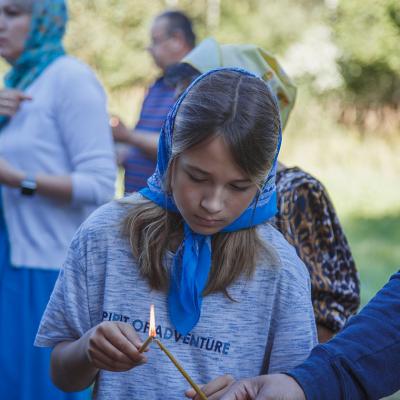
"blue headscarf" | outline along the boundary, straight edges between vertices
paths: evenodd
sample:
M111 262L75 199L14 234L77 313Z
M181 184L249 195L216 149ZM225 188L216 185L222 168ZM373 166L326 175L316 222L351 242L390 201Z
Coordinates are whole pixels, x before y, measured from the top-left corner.
M33 4L31 28L26 42L24 51L6 75L4 79L4 84L6 88L12 88L22 90L26 89L55 59L65 54L65 52L62 42L68 17L66 5L64 0L34 0ZM5 126L9 119L7 116L0 116L0 129Z
M184 222L184 238L174 257L168 298L169 316L175 327L181 334L186 335L197 323L201 315L202 294L206 285L211 266L211 236L198 234L192 231L186 222ZM163 181L171 155L174 124L177 113L182 102L191 89L207 76L221 70L234 71L242 74L260 79L253 74L245 70L237 68L219 68L210 71L200 76L188 87L175 104L169 113L161 131L158 150L158 159L155 173L147 180L148 187L141 190L140 193L160 206L170 211L179 213L172 196L166 193L163 188ZM256 196L246 210L234 221L222 230L222 232L230 232L252 227L268 220L277 213L277 204L275 180L277 161L281 140L281 132L279 132L279 140L272 167L265 179L260 195Z

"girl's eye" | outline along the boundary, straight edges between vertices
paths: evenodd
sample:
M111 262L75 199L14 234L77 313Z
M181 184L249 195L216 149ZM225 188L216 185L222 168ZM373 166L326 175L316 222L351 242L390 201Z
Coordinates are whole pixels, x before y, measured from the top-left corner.
M11 17L16 17L22 14L22 11L19 9L15 7L5 7L4 10L5 15Z
M204 182L208 179L205 178L202 178L196 177L189 173L187 173L187 174L192 181L197 182Z
M251 186L246 186L244 187L231 184L231 188L236 191L240 191L243 192L249 189L250 187Z

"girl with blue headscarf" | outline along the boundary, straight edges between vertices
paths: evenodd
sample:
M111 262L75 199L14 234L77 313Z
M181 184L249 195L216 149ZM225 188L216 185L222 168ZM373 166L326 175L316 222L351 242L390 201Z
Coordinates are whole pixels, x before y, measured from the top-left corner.
M276 180L278 211L273 222L289 243L295 247L298 254L307 267L311 278L312 298L319 340L325 342L342 328L350 316L356 312L360 302L359 283L358 275L348 242L327 190L319 180L297 166L290 168L278 162ZM221 44L212 38L207 38L182 59L182 62L169 69L165 77L166 83L174 87L178 93L200 74L219 67L239 67L247 69L267 81L278 100L283 130L288 121L295 103L297 90L294 84L284 71L276 58L268 52L253 44Z
M14 400L45 399L71 399L88 398L88 393L66 394L56 388L49 377L49 352L33 347L34 338L42 315L51 293L73 234L85 218L99 205L111 199L114 193L115 167L104 92L94 75L87 66L66 54L62 43L67 19L66 4L61 0L0 0L0 55L12 66L4 79L5 88L0 91L0 344L0 397Z
M138 350L149 333L149 306L154 303L156 314L155 334L181 362L188 373L199 384L208 384L202 388L206 396L218 398L235 378L257 375L261 372L284 371L304 360L317 340L311 301L309 276L294 250L268 222L276 212L275 172L281 138L279 109L271 90L263 81L247 71L232 68L211 71L199 77L178 100L166 120L160 136L157 167L146 188L120 201L113 202L97 210L81 227L75 236L38 331L35 345L52 347L52 375L55 383L63 390L79 390L94 384L95 399L165 399L183 398L188 385L167 358L154 347L145 355ZM187 391L187 397L195 397L195 392Z

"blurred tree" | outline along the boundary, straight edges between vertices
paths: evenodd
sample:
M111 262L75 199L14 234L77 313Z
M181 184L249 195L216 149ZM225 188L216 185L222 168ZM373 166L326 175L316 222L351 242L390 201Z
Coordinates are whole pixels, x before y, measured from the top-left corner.
M384 110L383 115L390 114L399 120L400 86L400 0L394 0L224 0L69 0L70 20L66 41L68 50L94 68L110 94L121 93L135 87L143 87L153 80L158 72L146 50L149 40L149 29L152 18L167 8L178 8L187 12L193 20L199 41L208 36L214 36L222 43L255 43L277 55L288 72L315 97L327 92L333 98L341 98L346 108L345 113L351 122L364 120L371 109ZM2 63L0 69L3 73L9 67Z
M342 52L339 62L340 69L345 83L346 95L349 104L354 103L363 108L377 108L387 106L397 108L400 102L400 2L396 0L354 0L350 1L341 1L338 5L332 24L335 33L336 41Z
M151 21L154 16L168 7L178 8L187 12L194 21L196 31L200 40L207 36L213 35L223 42L228 43L238 42L247 43L255 43L278 54L283 54L287 47L298 38L309 23L310 19L320 19L324 12L324 3L320 0L283 0L279 2L260 0L198 0L194 2L190 0L151 0L151 8L148 0L136 0L132 2L121 0L69 0L69 4L71 19L66 42L69 50L95 68L108 89L112 91L117 89L146 84L154 78L156 71L145 49L149 41L148 32Z

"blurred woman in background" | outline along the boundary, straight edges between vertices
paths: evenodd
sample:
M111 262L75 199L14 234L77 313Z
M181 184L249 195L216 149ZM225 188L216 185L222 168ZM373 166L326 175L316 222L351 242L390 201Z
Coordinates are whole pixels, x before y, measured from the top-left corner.
M91 70L79 61L66 55L62 44L67 18L66 6L63 0L0 0L0 54L12 67L5 77L5 89L0 91L0 186L2 193L0 208L0 398L11 400L44 399L75 399L87 397L86 393L65 394L55 388L49 379L49 352L33 347L33 342L41 316L47 303L70 241L76 229L96 207L113 197L116 171L106 106L106 98L102 88Z

